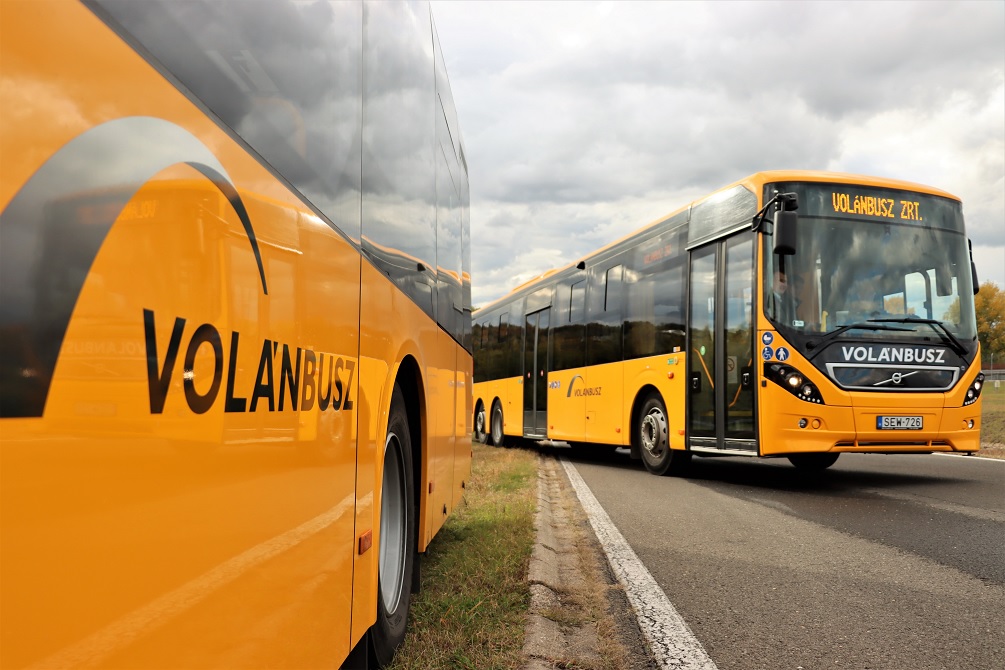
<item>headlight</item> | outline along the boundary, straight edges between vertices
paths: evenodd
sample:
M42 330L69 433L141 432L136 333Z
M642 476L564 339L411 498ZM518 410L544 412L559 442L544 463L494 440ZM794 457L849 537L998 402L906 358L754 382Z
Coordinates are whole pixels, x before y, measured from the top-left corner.
M819 389L800 372L791 366L778 363L764 363L764 374L766 378L777 384L801 400L817 404L825 404Z
M980 396L985 376L983 373L979 373L968 389L962 406L968 406L976 402Z

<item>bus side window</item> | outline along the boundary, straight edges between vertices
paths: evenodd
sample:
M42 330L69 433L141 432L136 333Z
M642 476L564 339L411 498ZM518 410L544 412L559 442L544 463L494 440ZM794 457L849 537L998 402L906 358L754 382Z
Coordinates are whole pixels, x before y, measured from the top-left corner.
M593 365L607 363L622 360L622 338L623 266L619 264L591 273L587 313L588 320L587 329L588 344L587 351L587 363Z
M555 345L554 369L567 369L581 367L585 364L585 323L586 301L586 279L581 279L568 287L568 293L563 290L559 300L564 303L567 295L568 305L568 317L557 322L557 331L558 335Z

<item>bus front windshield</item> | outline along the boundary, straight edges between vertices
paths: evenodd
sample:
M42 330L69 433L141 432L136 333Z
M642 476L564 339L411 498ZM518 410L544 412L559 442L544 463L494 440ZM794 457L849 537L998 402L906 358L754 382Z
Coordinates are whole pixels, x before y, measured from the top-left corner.
M945 198L898 191L812 184L785 185L786 189L801 191L796 254L784 257L771 253L773 238L765 235L764 276L765 315L781 330L789 334L797 343L839 330L870 339L909 341L947 341L969 355L975 354L977 338L970 259L959 203Z

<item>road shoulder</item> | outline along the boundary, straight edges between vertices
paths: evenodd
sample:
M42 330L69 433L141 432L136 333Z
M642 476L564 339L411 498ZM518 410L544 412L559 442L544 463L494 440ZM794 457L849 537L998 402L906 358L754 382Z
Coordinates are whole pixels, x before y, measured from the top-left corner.
M658 667L650 653L623 588L616 580L589 522L563 469L554 458L541 455L539 462L539 504L535 522L537 537L529 568L531 597L524 650L529 660L524 670L549 670L563 668L610 670L654 670Z

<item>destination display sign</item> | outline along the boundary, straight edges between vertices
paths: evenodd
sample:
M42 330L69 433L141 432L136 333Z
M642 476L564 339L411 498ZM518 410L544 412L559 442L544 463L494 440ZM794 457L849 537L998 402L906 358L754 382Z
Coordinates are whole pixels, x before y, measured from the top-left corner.
M917 201L855 194L833 190L830 195L834 214L857 214L912 221L922 221L923 218L920 211L921 203Z
M950 198L903 190L862 186L850 184L802 183L770 184L768 194L776 192L795 192L798 196L798 216L875 220L959 231L963 230L962 208L959 202Z

